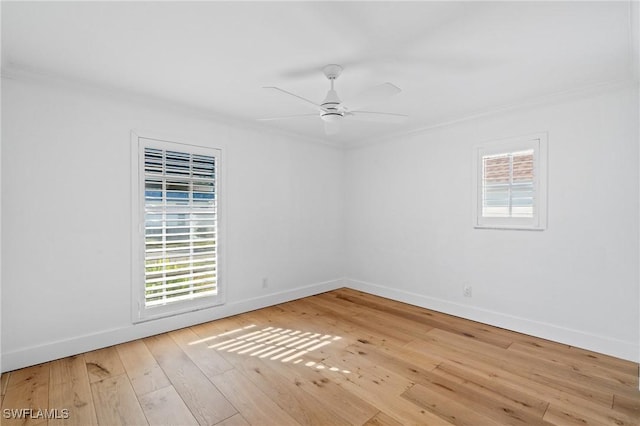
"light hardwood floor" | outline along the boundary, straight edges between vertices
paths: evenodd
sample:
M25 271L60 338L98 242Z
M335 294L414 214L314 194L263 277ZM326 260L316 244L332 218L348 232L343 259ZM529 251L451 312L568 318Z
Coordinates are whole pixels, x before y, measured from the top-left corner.
M2 425L24 424L33 425L259 425L334 424L405 425L409 424L458 425L640 425L640 394L638 390L638 364L493 327L347 289L342 289L276 306L3 374L1 379ZM8 409L32 408L32 419L6 419ZM59 410L45 413L69 418L45 420L37 410Z

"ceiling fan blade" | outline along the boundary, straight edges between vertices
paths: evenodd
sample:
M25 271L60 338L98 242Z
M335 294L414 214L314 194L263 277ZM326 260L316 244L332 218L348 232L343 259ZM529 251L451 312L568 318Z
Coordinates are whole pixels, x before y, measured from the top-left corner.
M401 89L391 83L387 82L370 88L360 93L350 100L344 103L348 106L347 109L351 111L384 101L393 96L401 92Z
M256 119L259 121L273 121L280 120L293 119L303 117L318 117L318 113L312 113L308 114L300 114L285 116L261 118Z
M266 86L262 88L268 89L272 89L278 91L296 98L297 99L302 103L308 107L312 107L316 110L323 110L323 108L318 104L317 104L310 100L280 88L272 86Z
M329 136L334 135L340 133L341 127L341 123L340 119L335 121L325 121L324 124L325 134Z
M352 120L366 121L370 121L388 123L401 123L405 121L408 117L408 115L391 113L380 112L364 111L350 111L345 113L345 116Z

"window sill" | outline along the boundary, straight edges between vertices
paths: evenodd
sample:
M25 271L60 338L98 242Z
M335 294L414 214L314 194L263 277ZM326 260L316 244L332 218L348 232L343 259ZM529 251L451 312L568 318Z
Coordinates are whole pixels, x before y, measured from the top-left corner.
M533 226L513 225L507 225L489 224L479 225L477 224L473 226L476 229L483 229L506 230L510 230L533 231L545 231L546 227Z

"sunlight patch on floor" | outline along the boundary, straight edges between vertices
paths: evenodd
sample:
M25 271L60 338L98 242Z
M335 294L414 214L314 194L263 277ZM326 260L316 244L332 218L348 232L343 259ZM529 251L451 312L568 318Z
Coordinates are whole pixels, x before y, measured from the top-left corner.
M286 363L299 364L304 362L303 356L341 339L339 336L273 327L268 327L255 331L246 331L256 328L255 324L246 326L190 342L189 345L194 345L206 343L208 348L223 351ZM311 368L348 374L350 371L308 360L304 365Z

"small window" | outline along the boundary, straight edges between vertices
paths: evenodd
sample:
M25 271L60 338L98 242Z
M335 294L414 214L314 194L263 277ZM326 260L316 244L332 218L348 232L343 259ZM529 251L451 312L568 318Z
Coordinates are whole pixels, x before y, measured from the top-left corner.
M474 151L474 193L475 197L474 208L474 226L478 228L496 228L541 230L546 228L546 158L547 138L545 133L531 136L486 143L476 147Z
M220 150L181 144L134 136L135 153L134 170L134 206L138 207L134 215L134 320L145 320L208 307L221 303L218 216Z

